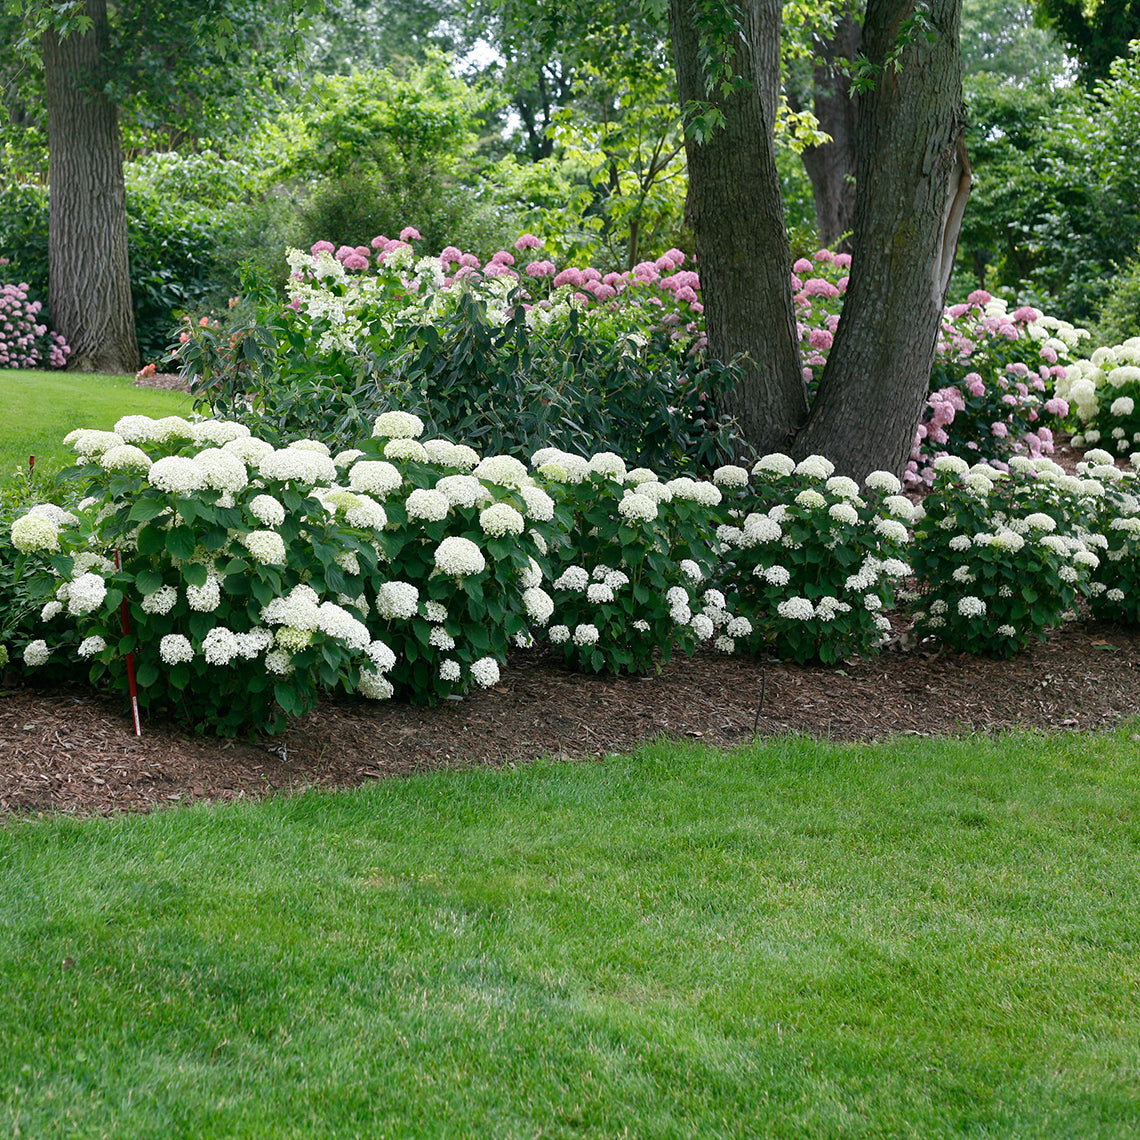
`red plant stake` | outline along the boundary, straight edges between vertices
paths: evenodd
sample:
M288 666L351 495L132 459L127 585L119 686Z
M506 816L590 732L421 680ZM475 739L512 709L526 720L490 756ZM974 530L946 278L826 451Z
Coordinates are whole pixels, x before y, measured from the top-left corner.
M126 657L128 684L135 735L141 737L141 726L136 679L133 656L133 652L127 652ZM129 635L129 619L127 602L125 596L120 605L120 612L122 629L124 636ZM122 568L120 551L116 550L115 555L116 570Z

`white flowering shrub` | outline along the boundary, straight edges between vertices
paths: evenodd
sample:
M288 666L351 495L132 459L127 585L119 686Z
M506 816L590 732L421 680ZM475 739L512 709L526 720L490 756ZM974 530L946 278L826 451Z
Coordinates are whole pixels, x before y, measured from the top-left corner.
M1132 470L1121 470L1105 461L1109 458L1106 452L1095 449L1086 452L1085 462L1077 465L1078 474L1090 478L1098 478L1105 493L1087 498L1087 526L1090 533L1086 538L1099 558L1099 564L1092 568L1088 589L1088 602L1092 614L1099 619L1131 625L1140 624L1140 473L1135 469L1140 462L1140 453L1132 453Z
M31 639L23 650L24 662L34 668L78 653L93 680L127 691L127 654L136 671L140 707L167 711L189 724L231 735L254 728L272 732L314 704L320 689L342 688L378 698L391 690L379 681L395 662L388 647L373 638L362 620L363 582L378 573L374 519L331 511L321 497L338 472L325 447L315 443L276 450L235 423L127 416L111 432L75 431L67 437L78 454L73 476L86 493L74 510L40 506L11 523L11 540L24 560L20 570L40 604L45 636Z
M369 627L394 650L398 659L389 676L398 693L414 702L431 702L474 686L494 685L512 645L527 645L549 618L541 562L559 530L566 530L565 511L535 483L522 463L507 456L480 458L471 448L441 440L416 440L423 426L417 417L391 412L378 416L373 437L362 444L347 473L350 486L382 499L387 524L376 534L382 577Z
M919 635L933 635L953 650L1009 657L1062 622L1088 587L1090 574L1098 568L1103 539L1087 528L1095 504L1104 494L1104 483L1091 475L1071 476L1046 458L1016 460L1008 474L982 464L971 468L956 456L936 459L934 492L924 500L925 515L915 530L911 561L925 588L914 615Z
M1057 395L1068 401L1078 428L1073 438L1074 447L1100 447L1116 456L1127 455L1140 447L1140 337L1133 337L1116 346L1102 346L1093 351L1090 357L1076 361L1057 384Z
M714 637L714 624L702 613L713 555L709 512L721 498L713 483L684 478L663 482L645 468L628 471L621 457L603 452L587 460L550 448L537 451L532 460L537 478L555 500L569 509L570 529L550 551L550 580L543 606L550 610L546 641L579 670L645 673L669 660L674 647L690 654L698 642Z
M896 581L911 572L905 558L913 509L893 474L873 472L862 489L851 479L833 476L833 465L822 456L809 456L798 464L783 454L763 456L749 473L737 467L716 472L725 492L723 521L716 531L722 550L717 577L730 608L751 625L750 632L736 639L751 653L768 652L793 661L833 663L853 653L874 651L891 628L883 612L893 606Z

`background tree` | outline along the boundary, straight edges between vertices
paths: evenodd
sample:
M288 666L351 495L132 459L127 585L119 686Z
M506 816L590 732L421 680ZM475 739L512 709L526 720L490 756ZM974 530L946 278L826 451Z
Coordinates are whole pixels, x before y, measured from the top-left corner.
M1140 0L1034 0L1034 6L1039 19L1055 32L1078 61L1081 80L1089 85L1108 78L1112 62L1128 54L1130 41L1140 38Z
M206 0L194 5L172 5L154 0L125 5L96 0L7 0L8 30L21 33L16 45L25 61L40 63L47 97L52 201L49 242L49 305L54 326L73 347L69 368L123 372L137 367L126 243L120 107L127 109L141 133L183 140L198 130L245 122L277 81L275 63L297 46L305 15L319 7L319 0Z

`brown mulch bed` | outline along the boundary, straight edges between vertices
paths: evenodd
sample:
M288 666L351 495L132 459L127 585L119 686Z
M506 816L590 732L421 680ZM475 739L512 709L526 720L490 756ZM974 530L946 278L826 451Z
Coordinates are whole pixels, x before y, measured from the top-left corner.
M671 663L656 677L579 676L539 649L517 653L497 686L428 709L399 702L330 701L293 723L284 735L250 743L195 735L179 726L146 720L137 738L124 699L73 688L10 688L0 694L0 813L50 811L81 813L146 810L200 799L230 800L304 788L345 788L380 777L475 764L513 763L542 755L582 759L627 750L659 735L723 745L792 732L839 740L873 740L896 734L934 735L997 731L1017 727L1052 730L1105 728L1140 710L1140 631L1087 622L1070 623L1011 662L897 649L827 668L728 658L710 649Z

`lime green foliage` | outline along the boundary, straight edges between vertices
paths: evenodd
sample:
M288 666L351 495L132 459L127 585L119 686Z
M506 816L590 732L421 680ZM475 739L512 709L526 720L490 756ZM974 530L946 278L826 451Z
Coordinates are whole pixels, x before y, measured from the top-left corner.
M1140 1129L1134 1074L1140 1042L1135 914L1139 905L1136 745L1121 734L836 746L791 740L720 753L663 743L603 764L533 766L390 781L363 791L120 819L13 823L1 834L0 1071L8 1117L27 1136L235 1137L778 1137L945 1137L1125 1138Z
M47 476L74 462L74 451L61 440L74 428L110 429L122 415L134 413L159 417L190 412L191 397L184 393L133 387L133 377L0 370L0 405L5 411L0 423L0 478L7 479L15 469L26 469L30 455L36 456L35 470Z

